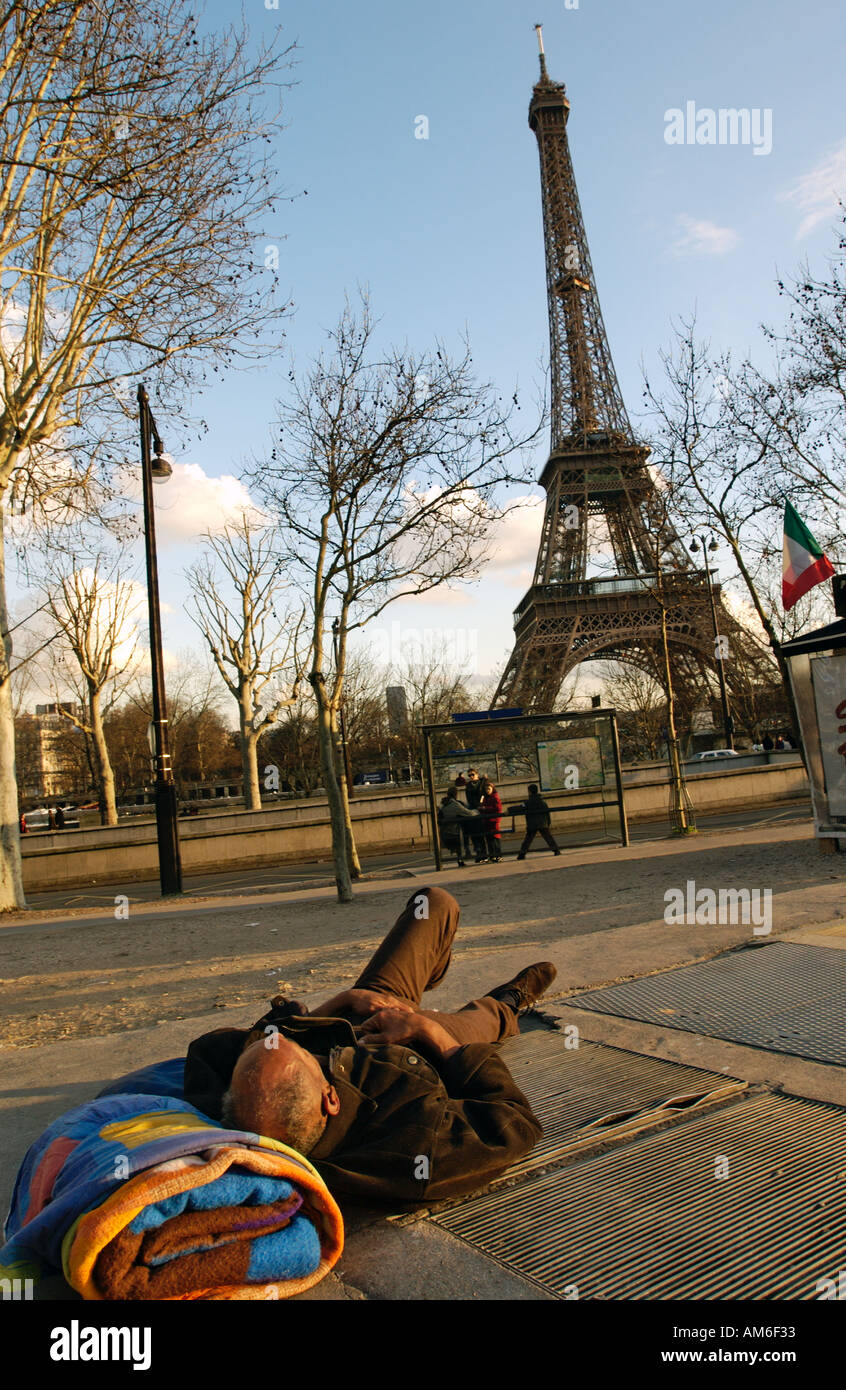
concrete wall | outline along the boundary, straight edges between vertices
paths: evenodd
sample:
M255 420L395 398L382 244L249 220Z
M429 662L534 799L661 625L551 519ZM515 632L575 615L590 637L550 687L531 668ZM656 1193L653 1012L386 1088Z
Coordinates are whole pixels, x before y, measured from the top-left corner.
M314 799L251 812L230 812L179 822L183 868L187 874L331 858L331 837L325 801ZM41 834L22 840L24 885L30 892L154 879L159 875L154 822L145 818L114 827ZM687 787L696 810L702 813L745 809L751 805L794 799L809 793L804 767L795 757L792 762L752 768L721 768L687 775ZM363 854L426 848L429 844L427 801L420 788L381 793L354 801L352 810L358 847ZM613 799L612 787L547 794L553 810L553 826L568 834L605 824L611 836L617 831L615 806L584 809L569 803ZM627 776L624 789L629 820L655 820L667 816L669 789L665 767L662 779L654 780L655 769L649 769L642 778ZM528 781L514 778L498 786L504 804L524 798ZM512 825L512 816L505 816L502 829L507 833ZM516 829L523 830L523 818L515 817Z

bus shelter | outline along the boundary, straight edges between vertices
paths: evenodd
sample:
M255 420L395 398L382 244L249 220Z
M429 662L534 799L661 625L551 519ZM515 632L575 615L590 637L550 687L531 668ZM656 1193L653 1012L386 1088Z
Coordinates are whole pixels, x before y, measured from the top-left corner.
M437 870L443 868L437 814L444 792L472 767L496 785L503 803L505 816L511 815L513 831L522 823L518 813L510 813L508 806L524 801L529 784L536 783L551 809L553 832L566 838L566 847L591 843L629 843L615 710L599 707L588 712L526 715L512 710L453 715L448 724L421 725L431 839Z
M834 840L834 849L846 847L846 614L830 624L781 644L781 653L786 660L804 748L804 757L811 787L815 834L819 840ZM846 602L841 588L837 611L842 615Z

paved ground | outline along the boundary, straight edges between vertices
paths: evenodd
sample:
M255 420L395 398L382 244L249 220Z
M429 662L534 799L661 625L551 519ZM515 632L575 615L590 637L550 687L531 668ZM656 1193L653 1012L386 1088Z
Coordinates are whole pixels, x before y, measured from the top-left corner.
M127 922L115 922L112 912L81 907L74 913L43 909L9 921L0 931L7 1034L0 1105L5 1114L0 1145L0 1190L5 1196L27 1145L54 1116L95 1094L107 1080L155 1059L182 1054L189 1039L214 1026L251 1023L283 975L307 1005L348 984L417 879L418 862L395 881L362 884L351 906L339 906L330 887L209 896L200 902L138 904ZM762 825L708 830L693 840L641 840L628 848L587 848L564 855L442 873L439 881L460 899L462 924L450 975L432 1001L442 1009L459 1006L533 959L551 958L560 972L550 996L550 1011L564 1024L577 1024L584 1039L711 1070L813 1099L846 1106L846 1069L573 1009L566 1001L572 992L714 956L750 940L749 926L668 925L664 919L664 892L693 878L698 884L772 887L774 934L836 947L846 944L845 857L821 855L806 823L778 823L796 815L795 808ZM306 1299L549 1299L543 1289L425 1221L406 1226L385 1222L384 1212L348 1211L346 1251L336 1273ZM117 1007L121 995L131 1003L124 1017Z
M327 884L333 882L331 863L326 859L256 869L185 875L184 895L197 898L226 892L241 893L246 889L276 890ZM29 894L28 901L31 908L70 908L114 904L115 894L125 894L131 903L157 900L160 896L159 880L151 880ZM795 801L762 807L756 806L745 812L699 817L702 829L747 828L794 822L808 823L810 800L801 797ZM431 851L366 856L362 866L365 873L388 876L407 871L418 874L434 868ZM634 823L629 827L633 844L660 838L669 833L669 823L662 820ZM516 854L522 835L503 836L504 852L508 855ZM578 847L586 842L586 836L558 836L563 847ZM534 857L548 853L537 839L531 852ZM603 843L603 837L597 835L586 843Z

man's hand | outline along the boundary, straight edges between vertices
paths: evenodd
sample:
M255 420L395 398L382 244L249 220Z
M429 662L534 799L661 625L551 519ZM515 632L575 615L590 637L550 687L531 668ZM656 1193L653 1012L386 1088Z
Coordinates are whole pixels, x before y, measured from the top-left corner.
M362 1026L361 1033L364 1040L384 1044L398 1044L405 1045L416 1041L420 1032L421 1017L413 1011L388 1005L373 1013Z
M362 1041L383 1044L409 1045L413 1044L442 1058L450 1056L459 1049L459 1044L440 1024L413 1011L407 1011L389 1007L381 1010L368 1019L361 1029Z
M389 1010L406 1015L414 1012L413 1006L388 993L374 990L362 989L351 989L346 992L347 1007L359 1016L368 1017L380 1011Z
M284 1010L293 1015L304 1016L308 1015L308 1008L298 1001L289 999L283 995L276 995L270 1001L272 1009L277 1010Z
M312 1010L311 1017L332 1017L341 1012L351 1012L357 1016L366 1018L380 1010L389 1008L404 1013L414 1013L412 1006L390 994L379 991L353 988L343 992L322 1004L319 1008Z

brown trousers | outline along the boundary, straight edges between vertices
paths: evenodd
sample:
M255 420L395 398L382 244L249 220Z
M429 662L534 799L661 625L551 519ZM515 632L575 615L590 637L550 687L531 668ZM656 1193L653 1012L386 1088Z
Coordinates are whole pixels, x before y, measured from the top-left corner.
M429 887L413 893L400 916L355 983L355 988L379 990L412 1005L419 1013L436 1021L461 1045L472 1042L495 1043L518 1033L517 1016L509 1007L488 996L471 1001L456 1013L445 1013L419 1008L423 993L436 987L444 977L450 963L452 943L458 926L460 909L452 895L439 887Z

